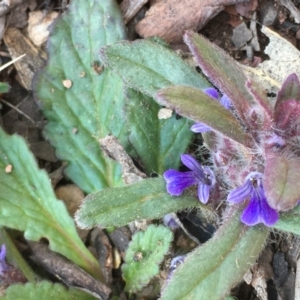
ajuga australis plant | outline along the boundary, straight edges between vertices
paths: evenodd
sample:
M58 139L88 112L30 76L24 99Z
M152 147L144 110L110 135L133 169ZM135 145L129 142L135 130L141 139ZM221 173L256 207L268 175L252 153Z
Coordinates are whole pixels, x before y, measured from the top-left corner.
M97 260L78 236L74 223L63 202L57 200L46 172L40 170L25 141L17 136L10 136L0 130L0 182L1 196L0 225L23 231L25 239L33 241L47 238L50 249L63 255L88 277L80 277L59 267L53 269L57 278L63 278L69 284L79 286L103 299L120 299L127 291L131 298L147 298L145 286L152 284L152 299L172 300L225 299L257 259L264 247L270 231L276 229L300 235L300 139L300 84L297 74L288 74L274 102L270 102L260 84L247 78L238 64L223 51L195 32L186 32L184 39L202 72L189 65L159 39L126 41L126 31L117 1L74 0L53 28L47 46L49 60L34 80L34 96L48 122L44 130L44 135L56 150L57 157L66 162L65 174L88 195L74 217L78 226L87 229L95 227L109 228L108 235L115 228L143 219L156 221L142 232L134 233L123 257L125 261L119 269L126 284L115 288L101 269ZM20 268L30 282L26 285L16 285L7 289L5 299L32 299L30 295L49 299L55 295L69 299L94 299L92 295L71 288L67 290L59 283L53 285L48 282L36 283L34 273L9 241L0 241L5 245L0 254L3 276L7 274L4 256L7 250L9 267L11 255L18 258ZM197 211L207 224L214 217L215 233L210 239L194 248L176 252L173 231L181 225L179 215L191 210ZM203 144L199 145L198 157L193 154L195 135L204 137L205 157L202 152ZM136 170L132 157L144 173ZM69 88L63 84L65 80L73 82ZM164 272L169 260L169 274Z
M226 204L223 213L223 224L211 240L188 255L163 288L161 299L221 299L230 293L230 288L240 281L245 272L255 260L263 248L270 227L288 230L289 217L294 213L281 214L292 210L297 206L300 199L300 139L300 83L296 74L292 74L287 77L280 90L275 103L271 103L263 89L257 82L248 80L237 63L222 50L194 32L186 32L184 39L201 70L214 87L199 87L187 83L179 85L173 84L157 91L153 97L159 104L195 122L189 130L203 135L204 144L209 151L210 160L205 165L201 164L190 154L181 153L181 161L189 170L182 172L171 168L165 171L163 175L168 193L179 202L186 188L191 191L190 186L196 186L195 198L204 204L211 202L214 208L221 203ZM115 61L125 59L118 46L103 48L100 55L105 64L121 76L127 85L140 90L136 80L130 78L119 69L122 64ZM299 217L290 217L293 232L299 232ZM217 289L213 286L216 281L221 282ZM134 43L129 48L136 49Z

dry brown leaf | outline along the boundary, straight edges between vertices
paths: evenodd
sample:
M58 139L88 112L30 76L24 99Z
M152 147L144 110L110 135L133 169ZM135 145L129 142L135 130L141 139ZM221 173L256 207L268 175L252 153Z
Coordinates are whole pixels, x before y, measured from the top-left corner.
M113 136L108 135L104 138L100 139L99 141L101 148L107 156L117 161L121 165L122 169L122 178L126 184L132 184L141 181L147 176L139 170L134 164L132 160L118 140Z
M32 90L32 80L35 73L37 71L44 65L46 58L46 54L40 49L36 48L34 44L26 37L22 33L22 32L15 28L8 28L5 33L3 38L6 45L13 60L14 59L26 53L25 57L15 63L16 68L21 79L22 85L28 90Z
M1 16L0 19L0 40L2 40L5 30L6 26L5 23L6 25L6 16Z
M136 29L137 33L144 38L152 36L158 36L171 43L180 43L185 30L195 30L197 31L203 27L208 21L224 9L224 5L230 5L248 1L249 0L204 0L200 1L190 0L166 0L155 3L146 14L146 17L137 24Z
M148 0L123 0L120 6L125 24L127 24L137 13L142 7L142 6L148 2Z
M41 45L48 40L49 32L48 28L58 16L59 15L57 12L53 11L47 14L41 11L36 11L29 13L28 28L28 33L29 37L36 46L40 46Z
M7 19L8 21L8 26L11 27L20 28L20 29L26 26L28 21L28 18L27 11L29 7L29 1L27 0L20 4L15 6L11 11L10 14Z
M55 193L58 199L63 200L65 203L68 210L69 214L73 217L75 213L78 209L82 202L85 196L81 189L77 186L74 184L66 184L68 185L61 186L55 189Z
M75 212L77 211L83 200L85 196L81 189L77 186L74 184L66 184L68 185L61 186L55 189L55 191L56 197L64 202L70 215L70 216L74 217ZM85 240L89 232L88 230L84 230L79 228L76 226L77 231L79 235L82 240Z
M0 4L0 16L6 15L9 12L16 6L26 2L28 2L28 0L2 0Z

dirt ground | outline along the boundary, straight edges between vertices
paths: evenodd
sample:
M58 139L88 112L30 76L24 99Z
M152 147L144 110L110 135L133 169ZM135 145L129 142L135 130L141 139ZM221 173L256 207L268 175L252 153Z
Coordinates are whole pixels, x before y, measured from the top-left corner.
M120 4L128 30L129 39L134 40L138 38L159 35L171 43L171 47L184 57L189 57L187 48L182 41L182 33L187 29L195 30L206 36L209 40L218 45L243 65L255 67L261 62L270 59L263 51L269 43L269 38L261 32L261 25L267 26L287 40L300 50L300 0L290 0L251 0L246 3L240 3L233 1L208 0L204 1L147 1L123 0ZM85 195L63 176L63 163L56 158L54 149L43 137L42 130L46 121L32 95L32 80L34 75L47 60L46 45L49 32L48 28L56 18L66 10L69 4L68 0L12 0L0 2L0 36L2 40L0 52L0 60L2 65L26 53L25 57L1 71L0 81L8 83L11 87L9 93L1 95L1 106L0 123L8 134L18 133L25 138L38 161L41 168L46 169L50 176L59 198L71 202L75 197L78 204ZM233 294L239 299L268 299L272 300L279 299L289 300L294 298L296 287L295 283L300 245L300 238L290 235L285 235L275 232L270 235L269 242L256 265L245 276L245 281L235 288ZM27 247L23 241L19 241L21 251L26 251ZM169 15L170 6L176 11ZM79 204L70 209L74 212ZM114 277L118 277L117 271ZM196 11L200 13L190 13Z

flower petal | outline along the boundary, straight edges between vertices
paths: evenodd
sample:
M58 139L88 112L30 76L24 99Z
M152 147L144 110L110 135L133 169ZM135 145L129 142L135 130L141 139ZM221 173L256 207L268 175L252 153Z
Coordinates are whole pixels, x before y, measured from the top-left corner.
M260 209L260 207L259 200L254 199L256 198L251 198L249 204L245 209L242 214L241 219L241 221L245 224L249 226L252 226L257 224L261 222Z
M208 202L210 194L210 186L205 184L199 183L198 188L198 197L200 201L204 204L206 204Z
M204 92L211 97L215 99L218 99L219 95L217 90L214 88L205 88L207 89L203 89L203 93Z
M243 185L235 189L230 192L226 200L232 203L237 203L241 202L251 195L251 193L253 189L253 187L250 181L248 179Z
M5 275L2 273L7 270L8 270L8 266L5 260L6 254L6 248L4 243L1 247L0 256L0 276L1 276Z
M1 247L0 256L0 261L3 261L5 259L6 255L6 247L4 243Z
M194 173L195 172L180 172L176 170L171 169L171 170L166 171L163 176L166 181L167 185L167 190L169 194L177 196L181 194L182 194L183 190L187 188L192 185L197 184L197 178L195 178Z
M181 160L184 165L188 167L191 171L193 171L195 179L197 179L200 184L201 181L201 183L210 185L211 183L209 176L208 177L205 171L204 173L204 170L199 162L192 157L191 155L187 154L182 154L181 156Z
M270 207L266 199L262 199L260 203L260 207L261 213L260 211L261 221L267 226L271 226L275 224L278 220L279 219L279 215L277 211Z
M169 227L174 230L178 228L180 228L180 227L172 216L172 214L168 214L163 217L163 222L165 226Z
M196 172L200 172L203 173L203 169L200 163L194 158L191 155L187 154L181 154L181 159L182 163L192 171Z
M193 132L198 133L208 132L211 131L211 128L208 126L202 123L198 122L191 126L190 130Z
M225 107L226 109L230 109L231 105L231 100L227 97L228 96L224 94L221 98L220 100L220 104L224 105L222 106Z

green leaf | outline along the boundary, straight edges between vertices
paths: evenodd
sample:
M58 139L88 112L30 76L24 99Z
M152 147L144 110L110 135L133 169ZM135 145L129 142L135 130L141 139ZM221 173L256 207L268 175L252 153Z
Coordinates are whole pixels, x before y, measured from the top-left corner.
M299 187L300 175L299 171L300 167L299 158L293 158L292 155L281 154L273 151L272 152L268 151L266 155L265 169L264 174L264 187L266 196L268 200L269 205L275 209L279 211L287 211L293 208L298 204L300 197L300 189Z
M139 219L153 219L160 218L169 213L181 210L186 208L199 207L209 215L210 209L206 206L202 204L194 196L189 196L171 197L166 191L165 183L162 177L153 179L147 179L132 185L123 187L108 189L88 195L75 216L77 224L82 228L91 228L97 226L104 228L111 226L122 226L127 224L132 221Z
M125 264L122 265L123 276L126 282L126 291L132 292L136 292L141 289L150 281L150 279L159 273L159 265L163 259L169 248L173 237L171 230L163 226L150 225L145 232L137 232L130 243L125 255Z
M181 115L197 122L201 122L212 128L222 134L234 141L235 141L245 146L250 137L244 132L239 124L232 114L222 106L219 102L214 100L201 90L195 88L183 86L172 86L159 91L156 96L158 103L174 110Z
M34 158L24 140L17 135L9 136L0 128L0 192L0 226L4 226L24 231L26 239L36 241L42 238L48 239L51 249L65 256L94 276L101 277L97 261L84 245L77 233L75 227L74 222L69 215L63 202L56 199L51 185L50 180L45 171L39 169Z
M7 300L35 300L39 299L48 300L95 300L96 298L78 289L72 288L66 289L63 285L59 284L53 284L47 281L43 281L38 283L28 283L24 285L19 284L13 285L6 289L5 296L0 297L0 299Z
M280 218L276 224L272 226L274 227L273 228L284 231L292 233L300 236L300 206L298 205L297 207L290 211L285 213L280 214Z
M7 93L8 92L10 88L8 84L6 83L4 83L0 82L0 93Z
M40 101L43 112L49 121L45 129L45 135L56 149L56 153L59 158L68 162L65 172L67 176L85 191L89 193L108 187L122 185L121 172L120 166L112 160L104 156L99 147L98 140L109 134L116 136L126 148L127 140L125 126L124 109L123 84L120 78L112 73L109 69L103 68L99 61L99 48L125 38L125 31L118 4L114 1L82 0L72 1L69 7L69 11L58 20L50 36L48 45L49 59L47 65L36 77L35 87L35 96ZM67 89L62 82L69 79L72 86Z
M214 85L220 89L223 93L229 97L242 120L249 126L250 121L249 114L251 110L250 104L253 103L253 99L245 86L247 80L245 75L242 70L238 65L227 53L217 46L210 42L204 37L193 32L189 31L184 36L184 40L190 49L203 73L209 78Z
M212 239L203 245L199 247L186 257L184 263L179 266L173 274L169 283L163 290L161 300L180 300L187 299L191 300L208 299L220 300L225 298L230 293L230 289L241 280L245 273L255 261L264 246L268 233L268 228L261 226L247 227L240 222L240 213L242 212L235 207L231 209L231 214L226 217L226 223L221 226Z
M207 80L199 74L176 54L167 48L149 40L139 40L131 43L126 41L106 47L100 51L100 56L105 65L121 76L124 81L128 86L153 97L158 90L171 85L187 85L197 87L201 89L209 87L210 85Z
M178 168L180 163L180 154L184 153L191 141L193 134L190 130L191 122L184 118L177 119L175 113L169 119L159 119L158 115L160 107L153 99L131 89L128 89L127 96L129 100L126 107L128 122L130 129L129 140L133 149L132 156L141 161L147 173L150 174L154 172L161 174L166 170L170 168Z

